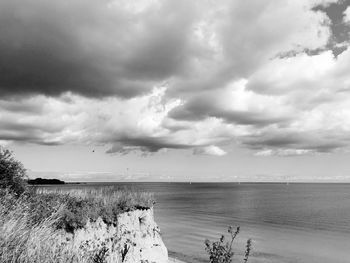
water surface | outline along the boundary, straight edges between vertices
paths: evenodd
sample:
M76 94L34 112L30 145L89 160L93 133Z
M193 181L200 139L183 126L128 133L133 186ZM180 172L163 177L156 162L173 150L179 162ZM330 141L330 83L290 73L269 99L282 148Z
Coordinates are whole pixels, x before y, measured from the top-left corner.
M243 184L231 183L112 183L121 186L133 186L148 191L154 192L157 202L155 209L155 217L162 230L164 242L173 255L191 262L204 262L207 257L204 250L204 239L217 240L221 233L225 233L228 225L241 226L241 232L235 244L236 258L237 262L242 262L241 258L245 248L245 241L249 238L253 238L253 254L248 262L295 263L350 263L350 184L289 184L247 183ZM63 187L99 187L107 184L88 184L90 185L68 186Z

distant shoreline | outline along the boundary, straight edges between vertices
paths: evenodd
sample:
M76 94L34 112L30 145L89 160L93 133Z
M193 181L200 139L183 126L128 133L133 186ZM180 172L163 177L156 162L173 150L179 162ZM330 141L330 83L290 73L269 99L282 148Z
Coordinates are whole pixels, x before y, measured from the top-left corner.
M62 180L54 178L48 178L50 179L44 178L36 178L34 179L28 179L27 181L28 185L32 186L33 185L37 186L52 185L75 185L88 184L88 182L66 182Z
M50 179L40 178L36 178L34 179L28 179L27 182L30 185L61 185L65 184L65 182L61 180L57 179Z
M325 182L327 181L321 182L292 182L294 181L286 182L251 182L247 181L243 182L229 182L231 181L224 182L226 181L218 182L193 182L179 181L174 182L156 181L108 181L90 182L92 181L86 182L66 182L65 180L65 184L99 184L120 183L145 183L145 184L150 183L154 183L175 184L235 184L240 185L255 184L283 184L287 185L298 184L350 184L350 182Z

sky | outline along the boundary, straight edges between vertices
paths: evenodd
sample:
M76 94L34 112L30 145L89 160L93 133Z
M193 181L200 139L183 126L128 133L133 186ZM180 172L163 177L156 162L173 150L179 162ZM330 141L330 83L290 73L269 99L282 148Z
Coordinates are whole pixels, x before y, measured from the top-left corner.
M10 148L27 169L30 177L59 178L68 181L316 181L350 182L350 0L249 0L245 1L213 0L65 0L57 1L35 0L0 0L0 145Z

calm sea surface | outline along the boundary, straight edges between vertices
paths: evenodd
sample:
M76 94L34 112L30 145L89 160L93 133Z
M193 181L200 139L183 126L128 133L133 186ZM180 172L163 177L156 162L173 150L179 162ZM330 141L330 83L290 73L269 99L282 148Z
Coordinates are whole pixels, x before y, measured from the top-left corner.
M276 184L248 183L242 184L230 183L109 183L107 184L71 185L62 187L98 187L107 185L130 186L155 193L157 203L155 207L155 218L163 233L163 240L173 256L184 259L190 262L205 262L204 239L214 240L219 238L220 234L225 234L228 225L241 226L241 231L235 243L236 262L242 262L241 258L245 248L245 243L248 238L253 238L253 254L248 262L295 263L350 263L350 184Z

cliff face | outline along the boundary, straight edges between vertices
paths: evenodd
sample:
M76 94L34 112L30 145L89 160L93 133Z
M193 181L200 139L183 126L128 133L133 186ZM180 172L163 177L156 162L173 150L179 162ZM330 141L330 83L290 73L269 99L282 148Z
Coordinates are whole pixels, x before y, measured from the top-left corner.
M135 262L147 262L166 263L168 259L168 253L160 235L160 230L154 220L153 209L149 209L147 210L138 210L131 212L121 214L118 219L118 233L120 233L121 238L121 242L127 250L123 250L125 254L124 262L130 263Z
M75 249L81 251L82 257L90 255L94 258L94 262L123 263L168 263L168 255L167 250L160 236L160 230L154 220L153 213L152 209L139 210L123 213L118 216L118 222L116 226L110 225L106 225L100 218L95 222L90 222L82 229L76 230L74 234L70 238Z

